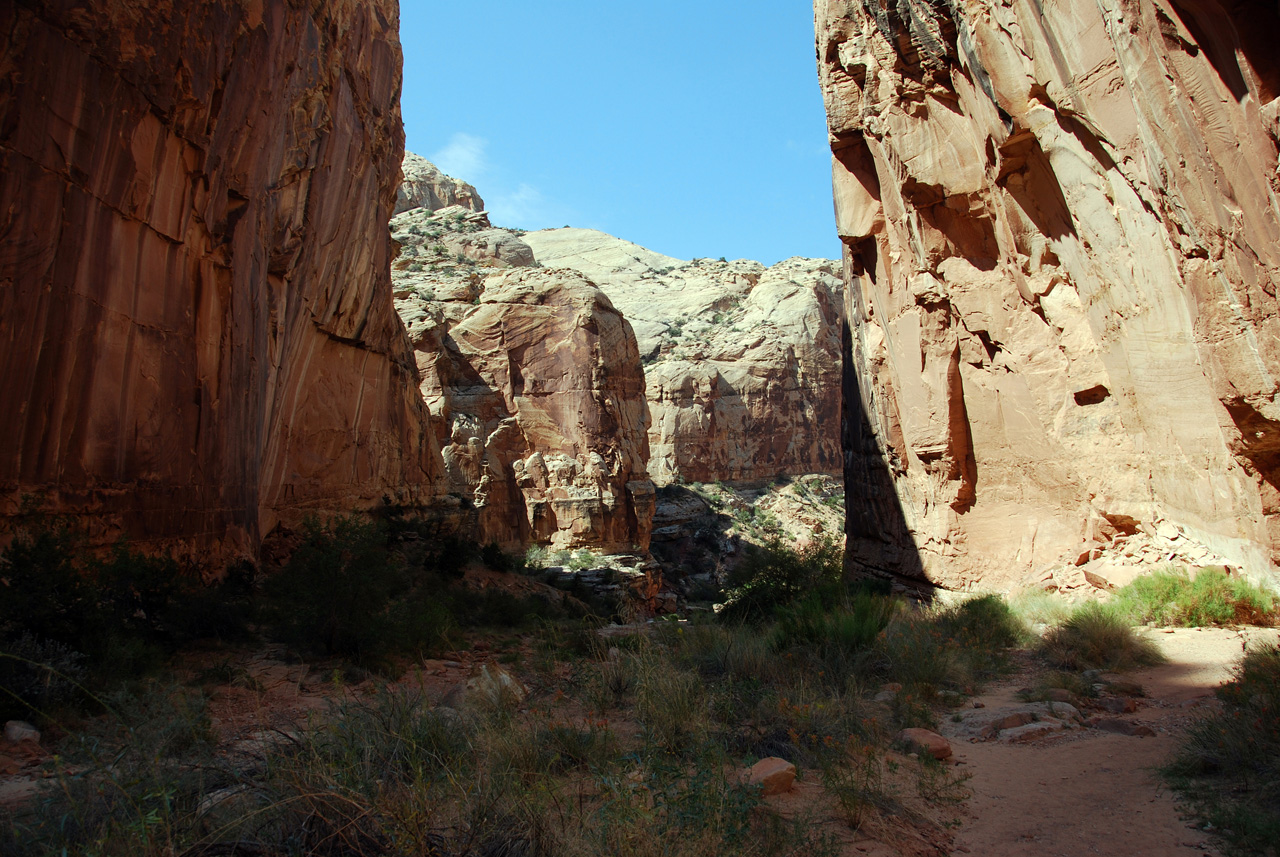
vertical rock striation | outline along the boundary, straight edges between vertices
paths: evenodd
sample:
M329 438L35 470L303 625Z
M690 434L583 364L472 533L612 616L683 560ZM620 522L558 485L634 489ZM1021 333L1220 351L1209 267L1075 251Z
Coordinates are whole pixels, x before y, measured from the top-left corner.
M949 0L816 0L817 51L831 134L838 228L846 249L847 360L845 434L851 564L958 584L1004 585L1078 572L1096 584L1108 568L1144 561L1224 562L1255 575L1271 574L1280 551L1280 330L1275 293L1280 277L1280 215L1277 146L1280 81L1280 8L1261 0Z
M390 300L388 219L395 203L403 146L398 104L401 69L396 0L338 0L309 4L272 0L142 4L125 0L32 0L0 5L0 364L0 487L9 512L24 492L46 491L57 509L96 521L101 538L123 532L153 544L252 553L263 533L306 512L366 507L388 498L407 503L430 500L444 474L419 392L414 357Z

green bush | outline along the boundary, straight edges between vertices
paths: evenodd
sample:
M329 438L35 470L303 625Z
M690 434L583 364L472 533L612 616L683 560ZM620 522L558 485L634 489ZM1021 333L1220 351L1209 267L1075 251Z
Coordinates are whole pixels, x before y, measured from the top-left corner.
M762 547L749 545L744 559L728 576L727 600L720 614L722 620L730 622L761 622L773 617L779 609L802 596L811 595L818 597L840 591L843 583L843 550L832 540L817 541L801 551L793 550L776 538Z
M1249 650L1236 668L1233 678L1216 691L1223 709L1191 725L1172 761L1162 770L1165 777L1193 807L1197 814L1223 833L1239 853L1275 856L1280 850L1280 648L1272 643Z
M1164 657L1155 643L1139 635L1126 619L1113 610L1092 602L1076 609L1064 623L1047 631L1042 641L1041 650L1050 662L1061 668L1076 670L1094 668L1114 670L1123 670L1164 662Z
M265 590L272 602L271 613L276 633L290 645L304 652L365 658L385 655L392 635L391 600L408 592L409 579L401 560L388 551L386 533L376 524L353 516L338 518L326 525L313 518L305 522L302 539L283 571L267 580Z
M1200 571L1193 580L1183 569L1169 569L1142 576L1117 592L1109 606L1132 623L1198 627L1213 625L1240 624L1271 625L1276 621L1280 600L1275 594L1252 584L1245 579L1228 577L1223 569L1207 568Z

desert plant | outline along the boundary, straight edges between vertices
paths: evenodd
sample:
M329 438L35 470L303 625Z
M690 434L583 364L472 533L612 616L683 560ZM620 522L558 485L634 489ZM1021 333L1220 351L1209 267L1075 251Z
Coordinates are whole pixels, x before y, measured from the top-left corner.
M820 540L799 551L789 548L777 538L762 546L749 546L743 560L731 573L728 580L727 601L719 616L722 620L732 622L761 622L775 615L777 610L803 595L821 592L829 593L840 588L843 580L843 552L832 540Z
M1247 854L1274 855L1280 852L1280 649L1273 642L1249 650L1235 669L1232 679L1216 691L1223 708L1189 727L1178 750L1162 773L1199 815L1225 836L1236 851Z
M1050 662L1059 667L1075 670L1091 668L1122 670L1164 662L1164 657L1155 643L1139 634L1123 617L1099 604L1090 602L1076 609L1066 621L1045 633L1040 650Z
M402 563L388 551L386 535L377 524L351 516L339 518L325 524L314 518L305 521L302 542L293 553L283 571L266 581L266 593L272 602L270 611L278 636L302 651L355 657L383 655L391 632L390 611L392 598L405 592L408 583Z
M1273 624L1280 609L1280 597L1241 578L1228 577L1224 570L1217 568L1202 569L1193 579L1184 569L1166 569L1139 577L1116 593L1109 607L1132 623L1145 623L1191 627L1230 624Z

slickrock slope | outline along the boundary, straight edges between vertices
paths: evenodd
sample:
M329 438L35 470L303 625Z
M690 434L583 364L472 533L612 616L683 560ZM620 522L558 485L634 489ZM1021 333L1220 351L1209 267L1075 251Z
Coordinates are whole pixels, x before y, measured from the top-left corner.
M1280 341L1275 294L1280 278L1280 178L1277 174L1280 12L1275 3L1155 0L928 2L921 0L816 0L817 50L833 148L835 199L849 273L846 306L850 321L847 425L850 561L859 566L926 574L950 585L1006 586L1071 569L1105 582L1105 569L1194 556L1268 576L1280 549L1280 403L1277 399ZM915 541L924 569L909 567Z
M23 492L48 491L54 508L94 519L100 538L120 534L218 555L219 550L255 552L260 535L308 510L348 510L381 503L429 501L444 473L419 393L413 354L392 306L386 224L395 203L403 146L398 104L401 65L396 0L336 0L318 5L282 1L137 4L123 0L34 0L0 5L0 235L0 413L0 487L9 513Z
M649 440L652 453L649 469L658 485L680 480L696 482L764 480L782 476L839 472L842 458L839 445L840 350L839 329L841 280L837 264L827 260L793 258L768 268L754 261L678 260L593 230L559 228L522 235L540 265L577 270L592 279L635 327L644 361L651 420Z
M540 541L558 549L590 547L608 551L648 550L655 492L646 472L648 412L639 353L632 328L593 283L575 272L534 269L529 248L510 232L487 228L487 217L466 218L452 207L433 215L424 208L398 215L391 228L403 251L395 271L397 306L417 350L426 402L448 434L441 438L450 491L476 507L480 537L514 547ZM476 258L432 251L441 241L455 247L484 236L467 246Z

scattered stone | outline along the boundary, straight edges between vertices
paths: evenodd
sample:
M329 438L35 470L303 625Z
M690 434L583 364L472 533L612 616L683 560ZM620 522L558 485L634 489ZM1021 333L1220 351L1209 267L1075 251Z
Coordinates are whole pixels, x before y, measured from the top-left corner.
M920 728L908 728L898 734L896 741L920 753L928 753L938 760L946 759L953 755L953 750L946 738L932 731Z
M486 663L476 670L466 684L466 688L469 698L496 707L516 706L523 702L528 694L527 688L499 665L495 663Z
M1123 679L1113 679L1109 680L1103 679L1106 683L1106 689L1114 695L1132 697L1146 697L1145 689L1138 683Z
M41 733L32 725L23 721L6 721L4 728L4 738L12 744L20 744L26 742L40 743Z
M1007 716L993 724L997 731L1016 728L1034 722L1037 718L1031 712L1021 711Z
M1050 688L1044 693L1045 697L1048 701L1060 703L1067 703L1078 707L1078 699L1068 690L1061 688Z
M1096 706L1110 713L1117 714L1132 713L1137 711L1138 707L1136 699L1129 697L1121 697L1119 698L1103 698L1096 701Z
M1092 728L1117 734L1139 737L1154 737L1156 733L1147 725L1115 718L1092 717L1086 721L1086 725Z
M769 757L759 761L743 774L743 782L749 785L757 785L762 787L762 795L769 796L790 791L796 777L797 770L795 765L777 757Z

